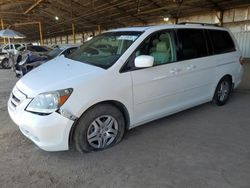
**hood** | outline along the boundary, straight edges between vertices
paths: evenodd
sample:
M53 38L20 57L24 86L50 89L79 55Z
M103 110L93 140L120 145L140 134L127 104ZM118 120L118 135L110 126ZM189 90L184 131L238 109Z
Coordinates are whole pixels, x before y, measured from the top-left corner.
M16 85L19 90L26 94L30 98L34 97L39 94L45 92L54 91L59 89L72 88L76 84L80 82L88 79L92 76L99 72L103 72L104 69L73 60L61 56L54 59L34 69L27 74L18 81Z

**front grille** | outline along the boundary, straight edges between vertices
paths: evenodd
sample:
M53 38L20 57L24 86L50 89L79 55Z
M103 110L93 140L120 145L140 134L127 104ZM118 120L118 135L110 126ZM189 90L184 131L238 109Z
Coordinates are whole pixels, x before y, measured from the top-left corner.
M10 98L11 105L15 108L20 105L23 101L24 100L26 99L26 95L20 91L20 90L15 87L17 86L15 86L12 91L11 96L11 100Z

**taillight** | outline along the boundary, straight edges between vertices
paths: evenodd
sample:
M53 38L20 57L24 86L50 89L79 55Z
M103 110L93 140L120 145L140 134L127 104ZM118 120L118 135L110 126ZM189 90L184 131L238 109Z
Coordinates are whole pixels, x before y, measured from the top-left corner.
M239 60L239 62L242 66L244 63L244 58L241 56Z

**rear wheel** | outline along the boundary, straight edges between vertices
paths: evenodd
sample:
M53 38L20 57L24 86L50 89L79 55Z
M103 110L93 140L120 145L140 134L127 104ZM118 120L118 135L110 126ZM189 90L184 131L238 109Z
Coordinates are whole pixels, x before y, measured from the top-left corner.
M216 105L221 106L225 104L228 100L230 96L232 88L232 82L230 77L223 77L218 84L216 88L215 95L214 93L213 101L214 101Z
M10 68L9 61L7 58L5 59L3 59L1 64L3 69L7 69Z
M125 121L123 115L119 109L112 105L108 104L102 104L95 106L87 111L83 115L79 120L76 126L73 137L74 141L75 148L79 151L89 152L90 151L96 151L106 149L114 145L119 142L122 138L124 133L125 127Z

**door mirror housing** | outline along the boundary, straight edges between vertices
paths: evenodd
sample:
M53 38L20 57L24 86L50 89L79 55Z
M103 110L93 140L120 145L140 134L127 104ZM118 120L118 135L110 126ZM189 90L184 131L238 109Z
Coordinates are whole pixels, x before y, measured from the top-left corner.
M153 56L145 55L141 55L135 58L135 67L140 68L152 67L154 62L154 58Z

